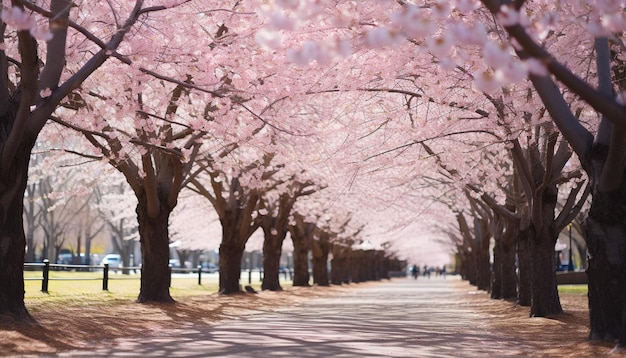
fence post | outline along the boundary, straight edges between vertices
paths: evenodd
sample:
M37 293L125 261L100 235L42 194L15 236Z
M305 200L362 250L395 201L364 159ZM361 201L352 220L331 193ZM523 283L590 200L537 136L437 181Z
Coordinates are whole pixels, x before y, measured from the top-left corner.
M199 285L203 284L201 282L202 266L200 265L197 266L198 270L198 285Z
M104 264L103 275L103 290L108 291L108 287L109 271L109 264L107 263Z
M42 275L42 286L41 291L45 293L49 292L48 291L49 275L50 264L48 259L44 259L43 262L44 263Z
M248 271L248 283L251 284L252 282L252 271L251 267Z

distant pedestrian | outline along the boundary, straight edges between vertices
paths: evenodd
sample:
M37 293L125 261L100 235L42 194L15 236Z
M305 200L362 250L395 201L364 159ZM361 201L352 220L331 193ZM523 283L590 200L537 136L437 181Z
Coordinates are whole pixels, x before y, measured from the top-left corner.
M419 268L417 265L413 265L411 269L411 272L414 279L416 279L418 278L420 269Z

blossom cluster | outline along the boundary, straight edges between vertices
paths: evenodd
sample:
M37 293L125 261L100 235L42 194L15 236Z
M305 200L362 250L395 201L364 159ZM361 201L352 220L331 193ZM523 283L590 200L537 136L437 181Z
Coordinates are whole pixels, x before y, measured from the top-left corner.
M12 7L3 9L1 17L4 22L20 31L29 31L30 33L36 40L47 41L51 40L53 35L48 29L37 24L35 17L18 7Z

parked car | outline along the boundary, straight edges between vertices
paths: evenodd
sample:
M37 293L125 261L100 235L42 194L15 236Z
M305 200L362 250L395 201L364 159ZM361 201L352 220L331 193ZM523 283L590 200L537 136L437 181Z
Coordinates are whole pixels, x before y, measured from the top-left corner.
M180 261L176 259L170 259L169 262L169 266L173 268L180 268Z
M217 265L210 263L203 262L201 265L203 269L204 270L208 271L210 273L214 273L219 271L219 267Z
M71 253L61 253L63 254L59 254L57 260L56 259L56 264L60 264L67 265L72 264L73 256Z
M117 254L107 254L103 259L101 263L102 265L107 264L109 265L109 268L113 268L118 269L116 268L122 267L122 260L121 255Z

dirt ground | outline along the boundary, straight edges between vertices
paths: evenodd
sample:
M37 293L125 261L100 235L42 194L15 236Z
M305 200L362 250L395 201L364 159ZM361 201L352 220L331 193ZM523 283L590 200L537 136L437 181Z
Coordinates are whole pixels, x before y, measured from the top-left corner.
M52 311L43 307L30 307L31 312L39 325L20 327L5 323L0 326L0 356L14 356L58 353L62 351L93 347L119 337L140 336L164 332L172 328L181 328L191 323L211 325L220 320L248 315L260 311L272 311L278 307L297 304L313 298L339 295L346 290L355 289L353 285L304 288L291 287L281 292L261 292L257 294L243 294L232 296L211 295L181 298L175 305L141 304L130 302L105 306L87 305L80 301L69 304L60 310ZM532 344L536 349L537 356L578 357L606 356L614 347L613 343L586 342L589 322L586 295L562 295L561 300L565 313L553 318L528 318L528 308L517 306L511 302L490 299L485 292L467 293L467 302L479 315L483 316L496 331L503 332L512 340ZM620 352L611 356L623 356Z

